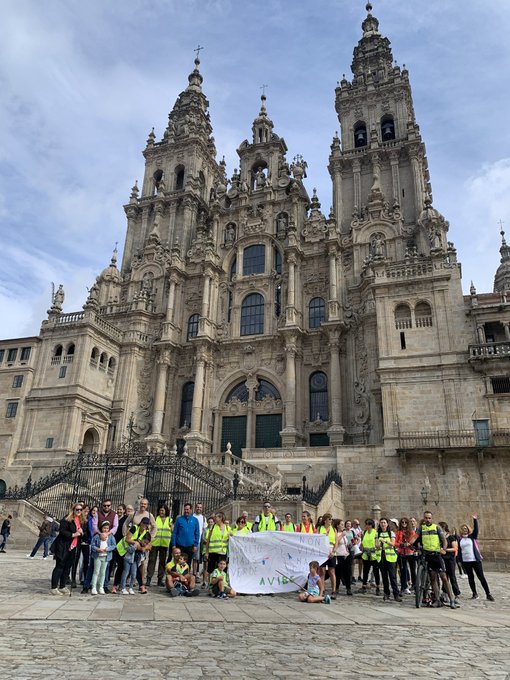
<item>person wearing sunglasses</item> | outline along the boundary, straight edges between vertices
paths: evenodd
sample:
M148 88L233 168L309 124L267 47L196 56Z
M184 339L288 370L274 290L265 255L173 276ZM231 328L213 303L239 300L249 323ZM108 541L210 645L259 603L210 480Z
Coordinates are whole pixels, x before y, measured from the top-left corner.
M118 528L118 518L117 513L113 510L111 499L105 499L101 504L97 514L93 521L94 536L99 532L99 528L106 520L109 524L110 528L109 533L114 536Z
M69 595L70 592L66 585L72 567L77 555L77 548L83 535L83 531L81 523L81 515L83 511L83 503L75 503L66 517L61 520L59 533L51 548L56 563L51 576L51 587L50 594L57 596L65 595Z
M232 530L233 535L240 535L250 533L250 529L247 525L247 520L242 514L236 521L233 531Z

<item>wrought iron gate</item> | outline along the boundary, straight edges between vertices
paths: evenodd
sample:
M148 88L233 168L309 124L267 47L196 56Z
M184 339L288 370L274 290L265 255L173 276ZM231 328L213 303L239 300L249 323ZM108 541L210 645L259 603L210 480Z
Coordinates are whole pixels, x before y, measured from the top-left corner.
M234 494L231 481L183 453L174 450L161 452L147 451L146 444L139 442L130 442L107 454L99 455L78 454L75 460L35 483L29 479L24 487L8 489L5 494L6 498L27 500L42 510L59 519L67 514L73 503L79 500L93 506L105 498L111 498L114 507L120 503L135 503L138 496L148 497L151 510L155 511L160 503L168 504L174 517L181 512L184 502L195 503L199 501L203 503L205 512L214 510L231 500Z

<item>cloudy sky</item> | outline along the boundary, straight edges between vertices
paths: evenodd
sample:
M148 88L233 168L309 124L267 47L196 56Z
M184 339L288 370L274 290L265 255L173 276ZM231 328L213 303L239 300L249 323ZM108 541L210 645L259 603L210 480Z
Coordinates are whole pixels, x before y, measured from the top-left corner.
M2 38L0 42L0 224L2 255L0 269L0 338L36 334L50 302L51 281L65 284L65 312L80 310L93 279L109 261L116 240L122 250L125 228L124 204L135 179L143 178L142 150L152 125L159 140L177 95L185 88L197 44L203 45L201 68L219 155L225 155L229 177L236 166L236 147L250 135L251 123L258 111L261 84L267 83L268 112L289 147L289 159L299 152L308 161L308 190L316 185L325 213L330 209L331 189L326 167L332 136L339 127L334 108L334 87L344 72L349 78L353 47L360 38L365 1L359 0L102 0L19 0L2 4ZM499 260L499 219L510 234L510 137L508 130L510 51L510 8L508 0L374 0L374 13L380 20L380 31L391 39L394 57L410 71L416 113L428 154L435 205L450 222L450 239L455 241L463 267L464 291L473 279L479 292L490 290Z

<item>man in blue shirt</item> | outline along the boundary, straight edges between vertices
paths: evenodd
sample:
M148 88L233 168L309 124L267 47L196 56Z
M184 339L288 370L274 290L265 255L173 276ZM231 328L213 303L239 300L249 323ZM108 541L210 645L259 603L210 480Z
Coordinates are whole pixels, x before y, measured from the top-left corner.
M200 544L200 526L197 518L192 515L192 504L186 503L183 509L183 514L175 520L171 540L171 549L175 546L179 548L181 552L187 554L190 561Z

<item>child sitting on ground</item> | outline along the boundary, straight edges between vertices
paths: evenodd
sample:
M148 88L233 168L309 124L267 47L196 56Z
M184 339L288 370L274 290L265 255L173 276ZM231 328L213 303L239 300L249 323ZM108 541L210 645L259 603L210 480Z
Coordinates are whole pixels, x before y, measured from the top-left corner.
M210 580L212 595L220 599L234 598L237 595L235 591L229 584L228 574L226 572L227 564L225 559L220 559L217 566L213 571L210 577Z
M186 561L188 556L177 549L174 551L173 558L166 566L167 577L166 582L167 590L173 598L178 595L191 596L198 596L199 591L195 586L195 577L190 572L189 566Z
M329 595L324 595L324 583L319 574L319 564L316 560L309 563L309 574L307 580L306 591L300 592L298 597L300 601L304 602L315 603L323 602L329 605L331 601Z

